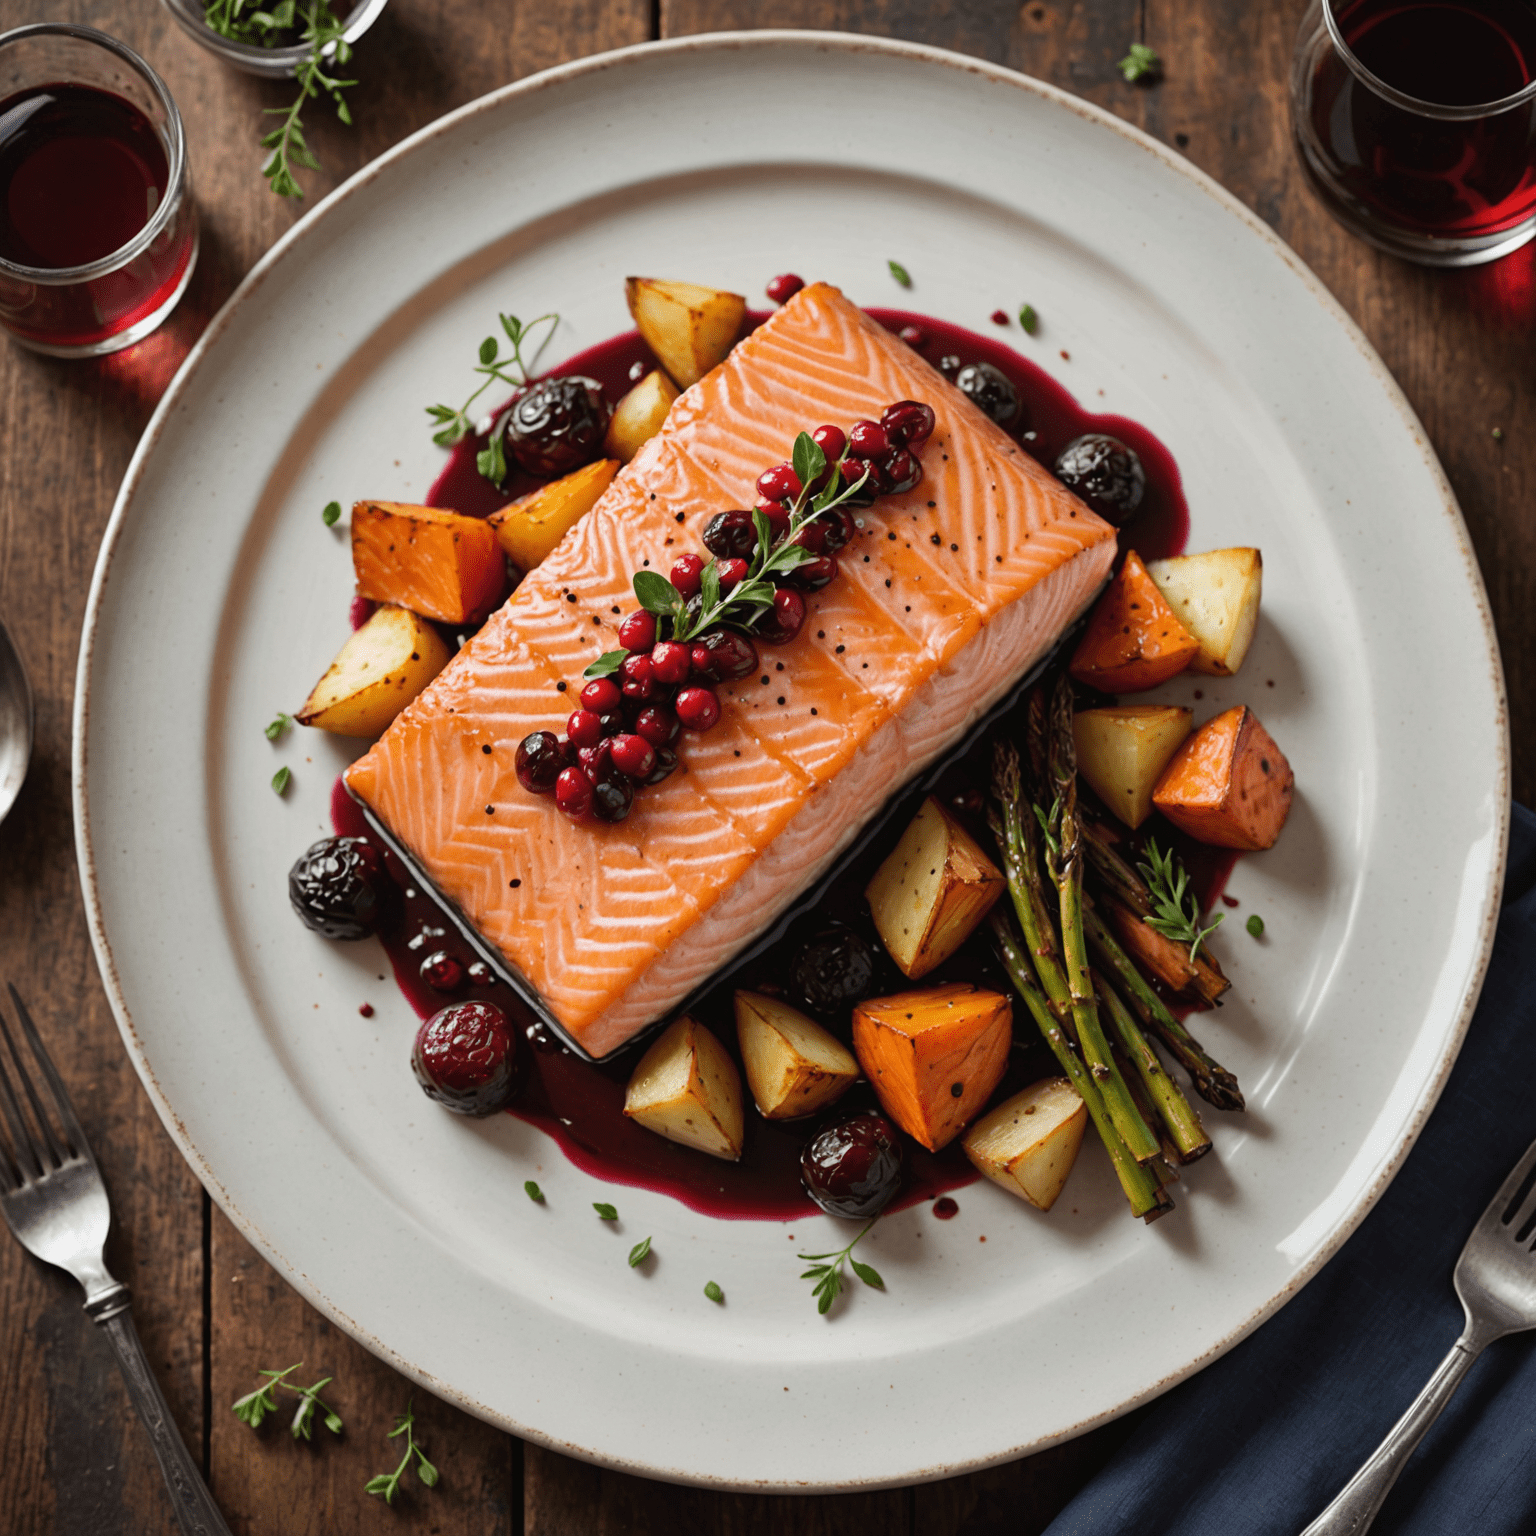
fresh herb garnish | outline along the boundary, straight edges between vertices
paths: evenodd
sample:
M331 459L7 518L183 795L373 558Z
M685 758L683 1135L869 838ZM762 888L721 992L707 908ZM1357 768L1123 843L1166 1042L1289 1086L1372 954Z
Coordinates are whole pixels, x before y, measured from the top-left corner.
M668 579L651 570L637 572L632 584L640 606L662 621L657 638L685 642L721 624L747 631L772 608L777 585L774 579L817 557L810 549L794 541L802 528L852 498L864 485L870 473L868 466L854 484L843 485L840 471L847 449L836 465L830 465L821 447L804 431L797 436L792 453L792 466L803 487L790 508L788 528L776 544L766 516L760 511L753 512L756 541L746 576L728 592L721 592L718 559L711 559L700 574L701 588L697 602L690 605ZM619 670L627 653L618 650L604 654L583 672L584 679L607 676Z
M1155 50L1144 43L1131 43L1128 55L1118 62L1117 66L1126 82L1132 83L1157 77L1161 72L1161 61Z
M388 1438L392 1439L404 1434L406 1438L406 1449L399 1464L392 1473L381 1473L370 1479L365 1490L369 1495L382 1494L386 1503L390 1503L403 1475L414 1457L417 1461L417 1473L421 1482L430 1489L439 1482L439 1473L414 1439L414 1416L410 1399L404 1414L397 1417L395 1428L389 1432Z
M319 1398L319 1392L335 1378L326 1377L305 1388L296 1387L286 1378L302 1366L302 1360L282 1371L262 1370L258 1373L267 1379L260 1387L230 1405L238 1419L257 1430L268 1416L277 1413L279 1405L274 1393L278 1387L297 1395L300 1401L289 1427L294 1438L311 1439L314 1415L320 1412L324 1425L335 1434L340 1434L344 1425L340 1417Z
M458 410L441 404L426 407L427 413L439 424L432 440L442 446L452 446L474 430L468 410L492 382L499 381L514 388L520 388L527 383L529 372L552 335L560 317L555 313L546 313L525 324L516 315L498 314L501 326L512 348L511 357L501 358L497 337L487 336L480 345L475 371L486 377ZM505 479L507 471L504 447L498 421L492 423L487 446L476 455L477 470L485 478L498 485ZM536 328L547 323L547 328L526 359L523 350Z
M264 734L269 741L275 741L292 725L292 719L286 713L278 712L274 719L264 728Z
M272 152L262 171L276 195L301 198L304 194L293 173L294 164L313 171L322 168L305 140L300 114L307 100L329 94L344 125L353 121L342 92L358 82L334 77L325 72L329 66L348 64L353 51L345 39L345 23L334 15L329 0L281 0L269 10L262 9L257 0L205 0L204 20L213 31L232 41L262 48L302 45L309 49L306 57L293 71L300 90L291 108L265 108L266 114L283 117L282 125L261 138L261 145ZM298 29L297 40L290 35Z
M1019 310L1019 322L1023 330L1030 335L1036 334L1039 322L1037 313L1031 304L1024 303Z
M868 1223L844 1249L835 1252L810 1255L798 1254L798 1258L811 1263L812 1267L803 1273L801 1279L816 1279L813 1295L817 1300L819 1313L825 1315L843 1288L842 1268L845 1261L850 1265L854 1273L865 1285L884 1290L883 1280L873 1267L852 1258L852 1250L875 1224L875 1218Z
M291 780L291 769L285 765L278 769L271 779L271 787L277 795L282 796L285 792Z
M1491 434L1494 439L1500 441L1503 439L1504 435L1502 428L1498 427L1493 427Z
M540 1186L534 1180L528 1180L524 1182L524 1191L531 1200L537 1203L542 1203L545 1198Z
M632 1248L628 1256L628 1266L634 1268L640 1265L650 1253L652 1240L650 1235Z
M895 260L888 260L888 267L892 276L897 283L904 288L912 288L912 280L906 268Z
M341 515L341 506L338 500L331 500L324 508L321 515L323 523L328 527L334 527Z
M593 1202L593 1209L603 1221L618 1221L617 1208L611 1204L599 1202Z
M704 1285L703 1292L706 1298L717 1304L722 1304L724 1300L724 1293L722 1289L715 1281L711 1280Z
M1142 920L1155 931L1172 940L1190 945L1189 960L1193 965L1202 942L1224 919L1225 913L1218 913L1208 926L1201 929L1199 904L1193 894L1187 892L1189 876L1182 863L1172 849L1163 854L1154 840L1149 839L1145 848L1148 862L1138 862L1138 868L1146 879L1154 911Z
M1255 938L1261 938L1265 931L1265 925L1263 919L1257 914L1251 914L1247 920L1246 925L1247 932Z

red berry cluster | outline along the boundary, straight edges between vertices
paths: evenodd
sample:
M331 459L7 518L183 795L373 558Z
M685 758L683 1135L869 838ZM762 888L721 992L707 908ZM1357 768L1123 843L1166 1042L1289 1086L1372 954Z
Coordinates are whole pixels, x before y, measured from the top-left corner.
M810 434L809 462L821 466L808 487L790 462L773 466L757 478L758 508L718 513L706 524L702 540L714 559L684 553L668 572L674 611L661 616L645 607L629 613L617 628L620 650L602 659L608 672L585 683L563 738L545 730L525 736L516 753L516 773L524 790L554 795L558 808L574 819L623 820L632 807L636 786L660 783L679 765L675 743L682 731L707 732L722 714L715 685L752 676L760 667L755 641L778 646L795 638L806 618L805 592L820 590L838 574L837 552L855 536L852 507L870 505L878 495L909 491L922 474L918 452L936 425L932 408L918 401L899 401L886 408L879 422L859 421L848 431L825 424ZM759 537L758 514L769 528L766 545ZM704 609L706 588L713 594L714 608ZM647 576L665 594L669 584Z

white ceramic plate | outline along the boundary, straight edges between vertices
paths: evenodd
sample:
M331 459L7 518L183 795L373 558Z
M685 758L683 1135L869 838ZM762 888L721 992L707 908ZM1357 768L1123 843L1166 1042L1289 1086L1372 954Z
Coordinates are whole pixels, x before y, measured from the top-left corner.
M1018 75L932 50L820 34L710 36L591 59L489 96L409 140L319 206L257 268L210 328L161 405L126 478L96 574L80 661L75 747L80 864L100 962L130 1053L169 1130L227 1213L301 1293L416 1380L511 1430L590 1459L675 1479L748 1488L848 1488L940 1476L1042 1447L1149 1398L1230 1346L1314 1274L1388 1182L1437 1096L1477 995L1499 892L1507 810L1507 748L1499 661L1467 533L1421 429L1371 349L1312 277L1257 220L1172 153L1103 113ZM844 1227L822 1217L786 1225L704 1219L664 1196L603 1185L577 1172L542 1134L509 1117L469 1124L428 1104L406 1066L413 1019L373 945L331 945L302 930L286 906L286 867L327 822L344 743L302 732L270 747L261 728L300 699L343 635L351 575L344 530L321 526L328 499L421 496L441 463L422 407L465 393L476 346L499 310L564 316L550 361L627 327L621 277L651 271L758 293L772 273L789 269L839 282L858 301L910 305L973 327L1027 299L1043 319L1027 351L1089 405L1142 420L1173 449L1194 511L1191 547L1254 543L1265 552L1264 619L1240 679L1203 682L1202 714L1248 699L1291 756L1299 798L1278 849L1240 864L1230 889L1269 924L1262 946L1229 923L1233 1001L1201 1029L1248 1089L1247 1117L1210 1116L1218 1150L1179 1186L1180 1212L1149 1229L1127 1218L1104 1157L1091 1148L1049 1218L978 1185L947 1225L918 1208L881 1223L867 1243L888 1293L858 1290L830 1321L817 1317L794 1254L838 1246ZM650 1234L655 1260L631 1272L625 1254ZM909 299L889 279L889 256L915 275ZM618 1232L595 1219L593 1199L619 1204ZM295 774L284 800L267 786L280 763Z

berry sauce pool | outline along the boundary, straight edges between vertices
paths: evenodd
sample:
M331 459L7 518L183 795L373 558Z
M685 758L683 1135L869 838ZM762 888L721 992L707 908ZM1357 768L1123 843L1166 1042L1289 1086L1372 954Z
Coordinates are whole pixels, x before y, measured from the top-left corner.
M708 1215L734 1219L792 1220L817 1211L799 1185L799 1158L816 1122L774 1123L750 1111L742 1161L730 1164L664 1140L623 1117L625 1084L644 1046L632 1047L597 1065L579 1058L541 1027L512 991L485 972L433 899L413 886L397 859L384 855L404 895L402 917L382 938L400 988L421 1018L455 1001L473 998L496 1002L528 1036L532 1068L509 1113L547 1132L577 1167L613 1183L659 1190ZM1136 449L1147 472L1143 509L1122 534L1122 548L1135 547L1147 560L1183 551L1189 519L1177 468L1167 449L1146 428L1121 416L1087 412L1050 376L997 339L904 311L875 308L867 312L894 332L915 324L927 337L917 350L935 365L946 355L995 365L1015 383L1030 418L1024 446L1048 467L1067 443L1084 432L1107 432ZM852 861L815 910L798 919L780 943L702 998L692 1012L737 1056L731 993L740 986L782 997L790 959L806 939L835 920L852 927L872 943L880 958L871 996L909 987L880 947L861 892L892 840L884 837ZM427 495L428 504L482 517L539 483L516 473L500 492L476 472L474 460L485 439L465 438ZM893 1210L942 1197L980 1177L956 1143L933 1155L904 1137L907 1172ZM614 401L656 363L637 333L630 331L577 355L559 371L594 377ZM1154 816L1141 831L1177 848L1206 907L1216 901L1236 857L1193 842ZM935 792L986 840L981 814L985 748L977 748L952 766ZM979 935L923 980L929 985L966 981L1011 995L1010 982ZM1011 1061L994 1101L1060 1069L1020 1009ZM442 951L459 959L466 979L451 991L435 991L421 978L422 961ZM367 835L361 810L337 781L331 815L338 835ZM878 1106L862 1082L837 1102L835 1115ZM822 1017L821 1022L848 1041L850 1020ZM411 1042L401 1038L401 1071L406 1070ZM953 1202L941 1201L934 1214L953 1216ZM749 329L767 316L753 313Z

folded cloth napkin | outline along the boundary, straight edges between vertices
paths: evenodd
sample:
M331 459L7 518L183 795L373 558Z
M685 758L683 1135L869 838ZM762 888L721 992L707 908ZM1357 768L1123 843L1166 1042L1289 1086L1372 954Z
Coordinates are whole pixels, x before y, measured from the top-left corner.
M1410 1404L1459 1334L1464 1322L1451 1278L1462 1246L1488 1202L1536 1133L1536 814L1516 806L1505 894L1492 960L1468 1037L1440 1101L1397 1178L1346 1245L1283 1310L1217 1362L1164 1396L1108 1465L1048 1527L1047 1536L1297 1536L1326 1506ZM1536 1531L1536 1332L1498 1340L1480 1358L1407 1465L1372 1529L1372 1536L1532 1536Z

